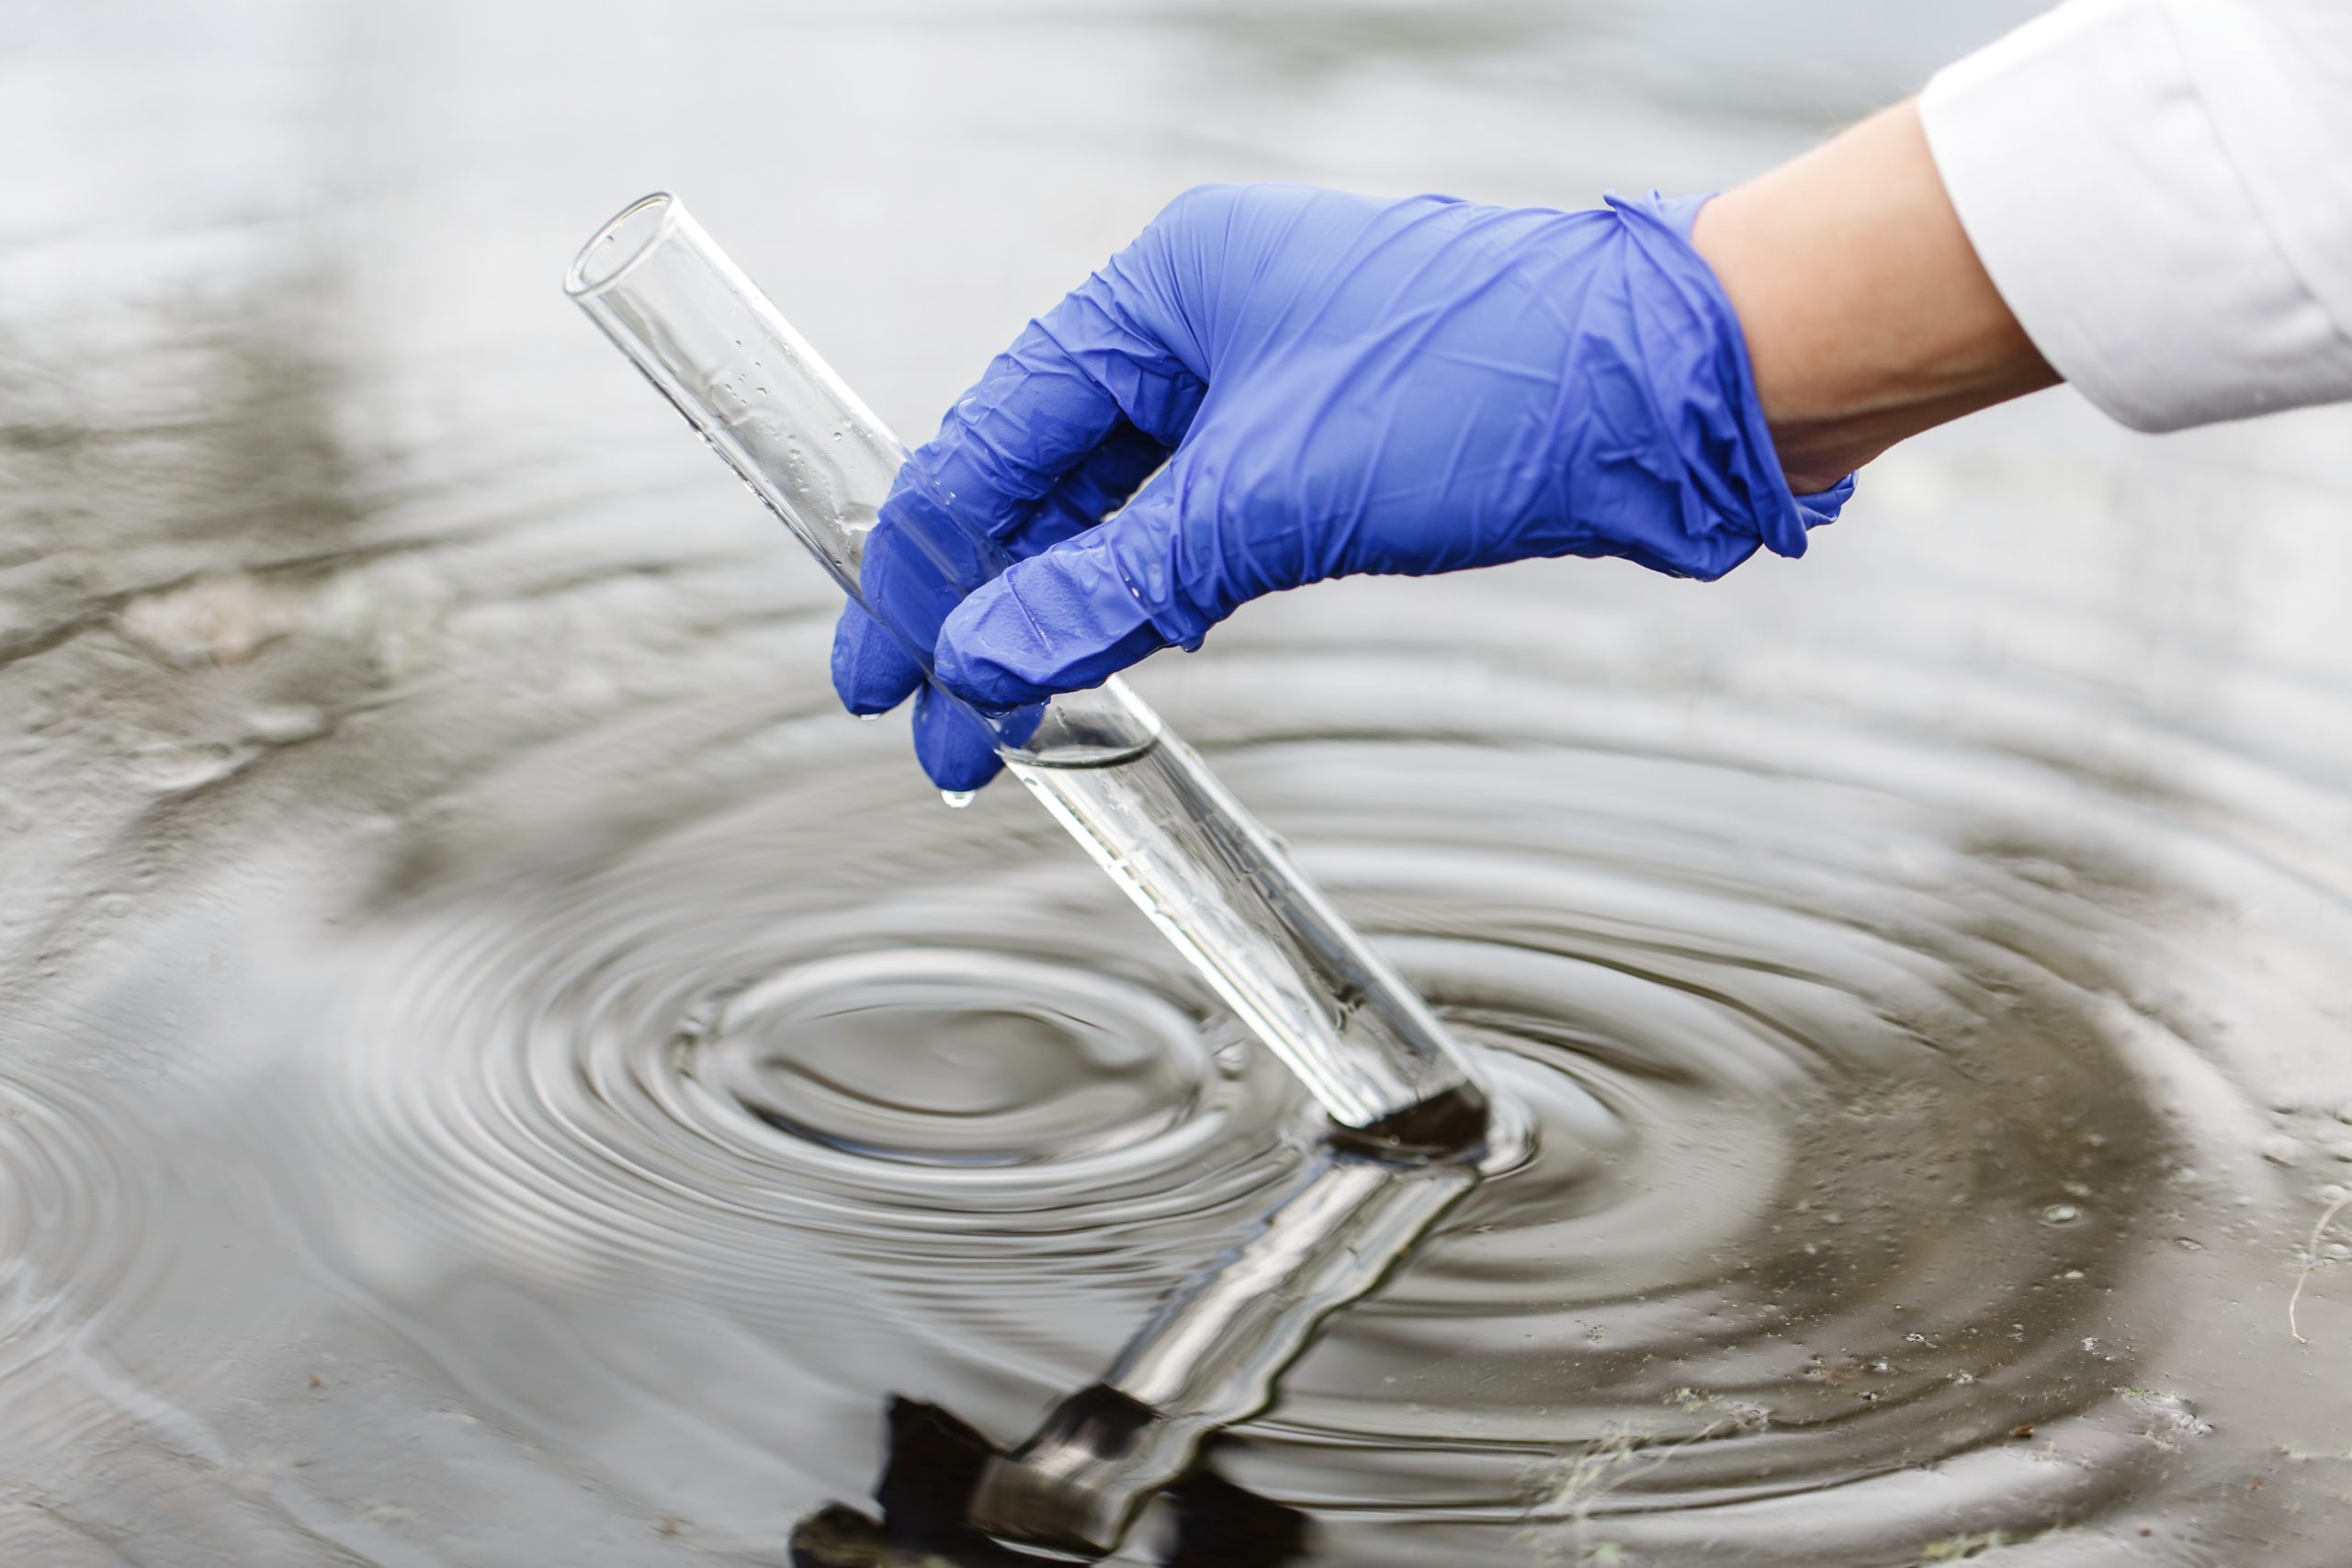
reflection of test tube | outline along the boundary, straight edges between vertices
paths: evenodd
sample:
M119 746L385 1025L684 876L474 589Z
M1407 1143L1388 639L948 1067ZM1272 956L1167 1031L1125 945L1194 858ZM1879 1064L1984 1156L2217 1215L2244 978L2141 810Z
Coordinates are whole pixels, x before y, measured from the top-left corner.
M988 1466L972 1504L973 1523L1001 1538L1090 1555L1115 1551L1142 1504L1189 1469L1204 1436L1259 1412L1272 1400L1275 1381L1328 1314L1370 1292L1442 1214L1476 1181L1475 1169L1453 1164L1408 1166L1327 1150L1308 1181L1269 1215L1260 1232L1174 1292L1124 1350L1102 1382L1063 1401L1023 1448Z
M1007 764L1341 1124L1389 1151L1446 1156L1477 1145L1485 1129L1485 1098L1441 1024L1393 970L1366 946L1195 755L1115 678L1098 689L1060 698L1018 725L988 719ZM584 246L566 282L571 295L854 598L867 537L907 452L671 197L656 194L627 208ZM931 575L933 589L958 597L1007 564L999 546L958 533L913 540L899 569ZM927 670L932 649L908 645Z

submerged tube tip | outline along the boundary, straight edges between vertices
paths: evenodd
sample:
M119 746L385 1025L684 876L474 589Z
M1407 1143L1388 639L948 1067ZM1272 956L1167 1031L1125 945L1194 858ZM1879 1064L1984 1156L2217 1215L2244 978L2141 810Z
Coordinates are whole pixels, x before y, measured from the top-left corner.
M1474 1081L1464 1081L1374 1122L1359 1126L1333 1121L1329 1137L1335 1145L1360 1155L1407 1164L1479 1163L1492 1152L1491 1102Z
M672 231L683 210L683 204L671 193L658 191L635 200L600 228L576 255L565 278L565 292L575 299L593 298L620 280Z

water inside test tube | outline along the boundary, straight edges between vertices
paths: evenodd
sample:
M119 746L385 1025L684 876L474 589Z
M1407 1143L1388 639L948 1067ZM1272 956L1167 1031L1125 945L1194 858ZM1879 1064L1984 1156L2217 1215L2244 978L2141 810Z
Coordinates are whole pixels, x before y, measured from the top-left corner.
M1286 853L1238 810L1190 746L1164 733L1129 750L1065 753L1001 752L1010 772L1036 796L1326 1107L1414 1104L1435 1099L1466 1120L1479 1113L1476 1091L1464 1086L1449 1051L1426 1046L1410 1031L1442 1029L1417 1006L1400 1017L1400 985L1374 969L1374 960L1353 941L1316 941L1335 925L1317 896L1291 872ZM1443 1137L1404 1141L1442 1145Z

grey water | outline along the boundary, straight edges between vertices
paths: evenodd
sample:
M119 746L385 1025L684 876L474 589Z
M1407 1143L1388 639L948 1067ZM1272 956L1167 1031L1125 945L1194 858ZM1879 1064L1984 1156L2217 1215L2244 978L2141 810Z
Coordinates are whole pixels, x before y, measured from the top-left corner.
M1263 176L1558 203L1733 181L1894 95L2030 6L1532 3L681 6L654 26L571 6L33 5L0 49L0 142L16 150L0 281L0 1562L53 1566L888 1562L874 1542L917 1480L1026 1439L1309 1178L1325 1156L1312 1104L1114 886L1008 781L948 812L907 760L901 726L848 721L824 689L831 591L556 294L583 215L673 186L893 425L919 432L1016 328L1193 180ZM1706 589L1591 562L1323 589L1258 607L1136 682L1468 1045L1522 1139L1363 1300L1329 1315L1260 1410L1209 1443L1214 1482L1152 1508L1114 1562L1176 1561L1189 1517L1249 1517L1264 1561L1356 1564L2340 1564L2352 1522L2352 1235L2330 1211L2352 1184L2352 424L2337 411L2153 442L2115 432L2061 393L1897 453L1804 561L1762 560Z

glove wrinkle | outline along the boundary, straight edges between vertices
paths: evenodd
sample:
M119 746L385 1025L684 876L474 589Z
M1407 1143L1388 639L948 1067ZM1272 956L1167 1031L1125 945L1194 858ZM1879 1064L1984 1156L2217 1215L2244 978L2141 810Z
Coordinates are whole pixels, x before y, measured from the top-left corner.
M1390 201L1294 186L1206 186L1182 193L1141 236L1023 333L917 457L869 542L875 612L934 655L933 680L993 713L1095 682L1161 646L1192 647L1247 601L1326 579L1361 573L1422 575L1549 556L1617 557L1672 576L1717 579L1762 549L1794 557L1851 495L1850 479L1807 498L1789 494L1758 405L1739 321L1688 233L1702 198L1614 197L1590 211L1485 207L1431 194ZM902 653L867 646L882 630L846 615L836 644L835 680L853 707L901 699L922 681ZM927 531L968 536L918 570L906 543ZM999 577L978 562L989 540L1015 558ZM925 761L943 761L953 727L940 719Z

